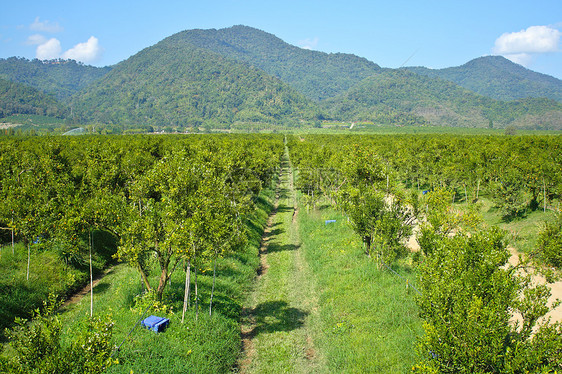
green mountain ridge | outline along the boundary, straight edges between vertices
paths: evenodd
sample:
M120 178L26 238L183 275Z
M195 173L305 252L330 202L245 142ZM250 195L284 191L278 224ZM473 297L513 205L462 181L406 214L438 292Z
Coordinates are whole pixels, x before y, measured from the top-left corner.
M529 98L507 102L495 100L475 93L446 80L424 76L402 69L384 69L379 73L371 76L339 97L327 100L325 108L335 117L347 116L359 120L366 120L389 124L394 123L409 124L426 123L438 126L463 127L488 127L491 120L493 126L500 127L512 126L539 129L562 129L562 104L550 99L540 98Z
M533 96L533 92L556 93L562 86L562 81L528 70L500 57L484 57L473 60L460 67L436 71L425 68L387 69L358 56L339 53L331 54L303 49L289 44L271 34L246 26L235 26L218 30L187 30L172 35L111 67L101 68L88 67L72 61L41 62L15 58L0 60L0 77L34 86L59 98L61 108L69 107L73 123L114 125L123 128L147 129L151 127L183 129L187 127L234 128L251 129L276 126L308 126L321 124L320 120L353 121L371 121L376 124L453 126L458 127L510 127L562 130L562 103L549 98ZM482 87L487 81L489 92L477 92L436 73L463 77L463 82ZM510 101L491 98L491 93L519 98ZM519 83L525 79L534 84L526 83L526 92ZM29 93L23 93L22 102L30 98Z
M243 63L233 61L206 50L201 49L173 35L118 64L105 76L74 96L71 105L85 120L106 123L119 123L131 126L138 124L150 126L198 126L205 122L212 122L212 127L226 127L235 122L253 122L280 123L288 120L297 121L303 117L311 117L316 109L306 98L284 83L260 70Z
M31 61L23 58L12 57L7 59L0 59L0 78L24 84L35 88L46 93L52 94L58 99L64 101L77 92L107 74L111 69L111 67L106 67L100 68L82 64L72 60L60 60L42 61L35 59Z
M476 93L496 99L506 101L532 97L536 98L543 97L562 102L562 81L554 77L532 71L501 56L486 56L474 59L460 66L441 69L430 69L423 67L407 67L406 69L422 75L441 78L455 83Z
M228 28L216 30L191 30L180 32L172 37L191 43L196 46L219 54L227 58L248 63L282 80L312 100L319 101L341 94L364 79L381 70L380 66L364 58L350 54L338 53L327 53L300 48L289 44L273 35L254 28L239 25Z
M32 87L19 83L6 80L0 78L0 118L10 116L16 114L26 114L46 116L62 118L69 114L68 109L57 101L52 95L46 94Z

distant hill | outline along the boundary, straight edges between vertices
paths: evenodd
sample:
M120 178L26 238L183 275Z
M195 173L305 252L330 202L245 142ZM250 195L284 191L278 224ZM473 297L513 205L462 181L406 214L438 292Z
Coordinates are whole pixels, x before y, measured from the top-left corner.
M562 81L554 77L529 70L501 56L487 56L474 59L461 66L441 69L430 69L423 67L409 67L405 69L427 76L438 77L453 82L478 94L505 101L526 98L543 97L562 102Z
M304 49L289 44L273 35L257 29L245 26L235 26L228 28L216 30L190 30L179 33L173 37L190 43L197 47L217 53L224 57L248 63L287 83L310 99L317 101L336 96L344 92L367 77L377 72L381 69L378 65L366 59L350 54L337 53L333 54Z
M524 99L506 102L492 99L475 93L446 80L424 76L407 70L386 69L366 79L341 96L326 101L325 107L331 116L341 119L350 118L357 120L371 120L379 123L408 125L415 124L430 124L440 126L467 127L486 127L490 125L501 128L511 125L521 127L540 129L562 129L562 104L550 99Z
M120 123L130 126L135 124L163 126L197 126L205 122L214 127L225 127L234 122L261 122L275 124L291 121L296 124L301 118L311 118L317 109L310 101L283 82L247 64L227 59L217 54L194 46L179 33L169 37L118 64L106 75L73 97L72 104L75 111L88 121L107 123Z
M384 69L366 59L348 54L329 54L291 46L273 35L247 26L236 26L219 30L190 30L177 33L111 67L96 68L61 60L46 62L13 58L0 60L0 76L26 86L4 84L6 94L0 98L0 108L16 113L57 113L70 116L66 107L72 108L72 123L79 122L137 130L168 127L179 130L187 127L234 128L253 130L267 127L320 125L322 120L357 121L362 120L391 125L423 125L502 128L510 125L530 129L562 129L562 102L554 100L560 93L560 80L533 72L500 57L479 58L457 68L434 70L423 68Z
M32 60L28 60L23 58L12 57L7 59L0 59L0 78L24 84L35 88L46 93L50 93L60 100L64 100L103 76L112 69L108 67L101 68L84 65L72 60L63 60L41 61L36 59Z
M66 107L58 102L52 95L46 94L34 88L18 83L0 79L0 118L6 117L16 114L28 114L44 116L48 116L62 118L70 114Z

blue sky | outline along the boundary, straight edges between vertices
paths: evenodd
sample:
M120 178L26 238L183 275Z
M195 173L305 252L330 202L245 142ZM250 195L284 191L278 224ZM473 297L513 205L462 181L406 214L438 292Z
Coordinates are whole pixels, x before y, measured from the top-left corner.
M438 68L461 65L476 57L494 54L501 54L531 69L562 79L562 4L560 0L510 1L499 0L443 1L434 0L416 1L395 0L389 1L330 0L270 1L265 0L133 1L126 0L68 1L20 1L5 1L0 14L0 58L15 56L46 59L55 57L72 58L98 67L115 64L177 32L189 29L223 28L241 24L257 28L273 34L291 44L320 51L352 53L370 60L384 67L419 66Z

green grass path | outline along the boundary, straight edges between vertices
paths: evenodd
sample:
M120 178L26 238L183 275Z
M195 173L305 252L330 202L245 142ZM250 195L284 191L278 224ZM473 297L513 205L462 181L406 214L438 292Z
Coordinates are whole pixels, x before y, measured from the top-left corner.
M310 373L327 372L322 355L318 350L314 342L319 330L318 307L318 299L313 277L302 252L297 220L298 211L296 207L292 171L287 151L283 160L276 200L276 208L270 217L270 221L264 235L262 248L260 252L261 267L255 288L249 297L243 315L242 328L243 350L239 365L241 373Z

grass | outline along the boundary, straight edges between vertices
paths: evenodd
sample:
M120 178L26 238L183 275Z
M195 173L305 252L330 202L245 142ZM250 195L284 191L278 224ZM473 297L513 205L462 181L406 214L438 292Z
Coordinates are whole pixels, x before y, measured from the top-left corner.
M542 208L535 210L528 210L526 215L522 217L518 217L508 220L504 219L501 211L495 207L493 203L486 195L480 197L478 204L481 215L485 226L496 226L506 231L508 235L509 244L520 252L529 253L536 248L538 234L542 228L543 222L549 222L555 219L555 213L548 208L545 213ZM456 204L459 209L465 208L466 203Z
M30 318L34 310L42 306L45 299L52 293L63 297L81 288L89 280L89 270L87 263L71 265L66 263L56 251L43 248L41 244L33 244L30 248L29 280L27 275L28 249L21 243L17 243L12 250L11 246L6 246L1 249L0 260L0 329L2 336L5 328L13 326L14 317ZM100 240L96 248L101 255L94 255L94 271L100 272L107 260L108 253L107 240ZM104 237L103 232L97 232L97 238Z
M178 267L164 295L164 302L173 310L151 308L145 316L153 315L164 316L171 319L170 327L163 333L157 334L138 326L131 332L145 308L134 303L143 290L138 272L126 264L118 264L94 289L94 313L110 316L115 321L113 345L119 345L123 342L121 349L114 356L119 362L107 369L108 373L227 373L234 367L239 354L241 342L239 320L244 298L255 276L259 261L257 255L263 229L271 207L272 191L263 191L257 202L258 208L248 222L249 234L248 243L243 250L219 260L217 264L217 278L212 317L207 313L212 281L212 271L208 271L208 266L204 266L205 273L198 275L201 309L197 321L192 299L185 322L181 324L181 315L185 277L185 272ZM60 317L65 325L64 336L70 336L74 328L89 315L90 298L86 297L76 304L66 307ZM152 284L155 284L157 272L153 272Z
M379 270L374 262L364 254L361 242L354 233L344 216L327 205L320 204L308 212L304 205L299 205L293 220L294 193L291 183L292 177L281 184L279 208L271 226L271 233L268 237L265 264L266 269L249 300L253 328L249 332L253 339L246 355L248 359L242 371L246 373L262 372L283 373L330 373L334 372L357 373L374 372L391 373L408 372L418 360L415 347L417 337L423 333L412 288L408 288L403 280L387 270ZM415 273L406 260L392 267L401 275L415 282ZM334 219L335 223L326 224L325 221ZM290 172L286 172L284 177L290 177Z
M422 334L421 321L418 317L412 289L407 289L403 280L388 271L378 269L374 262L365 256L360 239L354 234L345 217L328 206L319 206L317 210L311 210L308 215L305 209L300 209L299 218L300 235L303 239L302 246L307 261L311 266L312 272L317 281L318 290L320 295L319 303L323 334L318 342L320 349L325 351L329 372L361 373L366 372L407 372L417 360L415 349L416 338ZM415 280L415 275L409 266L404 264L393 266L394 270L406 278ZM337 222L325 224L325 220L335 220Z
M303 261L298 233L292 219L294 210L292 180L287 158L285 158L282 171L277 210L272 220L265 240L267 244L266 252L262 256L262 270L254 291L248 296L246 317L243 324L243 333L246 338L245 350L240 362L240 370L245 373L297 373L324 372L321 354L315 350L314 341L319 331L315 312L314 281L309 272L308 266Z

